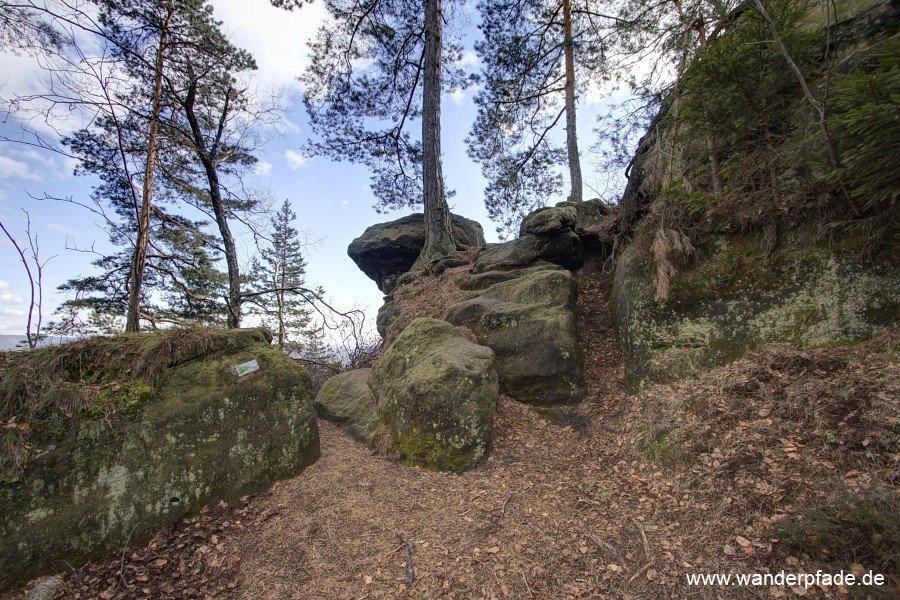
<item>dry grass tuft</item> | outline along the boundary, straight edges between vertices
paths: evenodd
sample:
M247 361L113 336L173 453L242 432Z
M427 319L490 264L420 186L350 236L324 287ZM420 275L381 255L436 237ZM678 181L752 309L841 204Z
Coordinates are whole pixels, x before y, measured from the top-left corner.
M86 418L102 421L109 425L119 400L137 401L135 389L146 392L173 366L201 355L213 346L217 330L201 328L170 330L149 334L92 338L26 352L0 352L0 480L16 480L25 467L34 447L33 442L44 437L52 438L60 435L72 425Z
M695 249L689 238L683 232L668 228L660 227L656 232L651 248L656 268L656 272L654 281L656 297L660 300L667 300L671 288L671 284L677 273L674 261L678 260L685 261L694 254Z
M437 275L428 274L424 272L409 275L404 283L394 290L393 295L398 311L398 315L391 326L391 330L383 345L386 348L406 326L418 317L428 317L440 319L449 307L472 296L472 292L461 290L458 283L468 277L471 266L474 262L474 253L470 253L465 258L470 261L468 264L448 269Z

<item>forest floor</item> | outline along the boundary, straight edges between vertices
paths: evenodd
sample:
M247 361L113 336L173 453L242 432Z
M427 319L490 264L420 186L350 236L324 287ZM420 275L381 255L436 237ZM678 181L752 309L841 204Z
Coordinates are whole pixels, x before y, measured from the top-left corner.
M578 309L588 395L583 405L559 413L553 421L508 398L501 398L495 419L493 452L485 466L456 476L408 467L373 453L342 435L336 426L320 420L321 459L304 472L234 506L219 505L160 534L146 546L128 548L64 575L59 598L230 598L234 599L417 598L666 598L893 597L899 590L900 540L897 484L900 473L900 375L897 330L856 346L818 350L773 345L699 377L628 394L600 275L580 276ZM813 572L817 570L883 574L887 582L883 587L688 586L685 575L707 573Z

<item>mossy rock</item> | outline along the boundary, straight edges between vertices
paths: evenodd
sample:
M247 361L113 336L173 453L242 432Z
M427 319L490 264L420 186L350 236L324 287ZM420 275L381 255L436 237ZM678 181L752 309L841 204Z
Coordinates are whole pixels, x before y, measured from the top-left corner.
M496 352L496 365L501 391L522 402L545 406L579 403L585 396L580 345L578 339L575 311L576 291L574 277L565 269L532 268L508 272L516 277L492 285L477 297L451 306L444 315L445 320L459 326L465 326L475 334L479 341Z
M520 225L519 237L529 234L537 235L557 234L567 230L573 230L576 224L577 218L576 209L572 206L563 205L555 207L544 207L530 213L524 217Z
M575 215L575 222L572 228L576 233L581 234L588 228L599 223L606 216L610 213L610 207L601 200L596 198L579 202L564 201L556 204L556 208L568 208L574 211Z
M359 369L339 374L327 380L315 398L315 407L319 416L340 426L343 432L350 437L366 445L371 444L380 422L375 409L375 399L368 384L371 369Z
M457 328L446 322L428 318L418 318L405 328L372 368L368 383L376 398L378 415L387 427L393 449L409 463L437 470L460 471L476 466L486 459L490 446L492 423L499 395L497 377L494 367L494 352L489 348L469 342Z
M531 265L539 261L550 262L571 270L580 268L584 260L584 251L580 237L568 228L560 232L543 235L534 235L528 234L511 241L499 244L488 244L478 255L473 269L473 273L482 273L490 271L518 269Z
M614 321L623 351L627 381L631 387L685 377L737 359L748 350L771 342L790 342L802 347L820 347L868 338L900 319L900 270L894 258L878 264L867 264L854 256L816 243L811 233L800 230L789 233L770 254L760 250L766 246L759 233L706 235L700 260L674 281L668 300L662 302L654 297L652 265L629 248L617 262L611 301Z
M88 420L52 445L41 447L42 454L30 462L20 482L0 484L0 590L34 576L80 565L128 543L137 544L183 517L221 500L231 502L244 495L261 492L276 480L296 475L319 457L319 440L308 375L295 363L269 345L259 330L247 332L224 332L214 337L206 352L173 366L151 395L145 395L137 410L117 412L112 428L92 427ZM239 378L232 372L235 365L256 359L260 370Z
M555 270L562 271L563 267L543 261L539 261L524 269L519 269L510 271L494 270L471 275L459 281L458 285L462 290L471 291L475 291L486 290L494 285L522 277L524 275L539 271Z
M390 335L392 325L394 321L400 314L396 301L392 297L383 304L379 309L376 318L376 329L383 340L387 340Z

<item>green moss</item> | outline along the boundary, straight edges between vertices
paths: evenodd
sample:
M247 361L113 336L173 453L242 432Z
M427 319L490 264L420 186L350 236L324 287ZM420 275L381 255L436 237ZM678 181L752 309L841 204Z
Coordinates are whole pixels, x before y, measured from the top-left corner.
M23 447L57 442L74 430L81 439L97 440L107 433L108 429L137 416L146 402L155 397L155 388L170 369L205 355L232 351L252 344L267 343L272 337L262 329L222 330L196 328L92 338L58 346L52 346L28 352L0 352L0 422L18 422L27 425L28 436L19 436ZM0 477L15 479L25 464L0 455ZM15 463L17 472L7 472ZM1 452L10 451L7 445Z
M227 350L228 345L175 367L153 387L141 378L104 389L84 411L77 431L72 431L34 457L20 482L0 483L0 590L15 580L30 577L67 561L75 566L127 543L138 543L176 520L221 500L232 501L244 495L259 492L278 479L295 475L318 458L319 444L308 375L292 361L263 342L257 342L238 350ZM230 366L251 358L258 359L260 372L237 379ZM113 427L105 427L104 419L93 419L114 405L118 411L107 415Z
M674 450L667 440L669 429L663 429L645 439L639 442L637 446L638 451L644 454L650 460L657 462L663 466L668 467L674 465L675 455Z
M658 301L652 294L653 275L633 249L626 250L618 264L611 300L617 333L625 354L627 380L632 387L640 380L665 381L690 376L738 358L748 350L770 342L789 342L805 347L820 347L867 338L900 320L900 280L896 264L890 260L869 264L857 256L817 243L814 233L807 229L784 232L775 247L765 251L763 234L755 233L708 236L702 258L677 280L667 301Z
M399 433L392 438L395 448L404 459L408 465L422 466L432 470L459 472L464 470L480 460L485 453L484 451L469 453L455 449L443 442L434 434L415 431L404 433Z

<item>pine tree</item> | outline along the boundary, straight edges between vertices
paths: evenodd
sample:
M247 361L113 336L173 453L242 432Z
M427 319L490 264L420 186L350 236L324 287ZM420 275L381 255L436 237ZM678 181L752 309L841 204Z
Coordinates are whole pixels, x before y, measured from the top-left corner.
M441 164L440 133L440 98L443 90L463 87L467 81L458 65L462 50L458 42L444 38L442 0L325 0L332 19L321 28L313 44L311 62L302 79L306 86L304 99L309 113L311 126L319 139L308 146L311 152L332 158L365 164L372 171L372 188L381 209L425 204L426 241L417 264L423 266L453 262L455 255ZM421 119L421 137L415 140L409 131L415 119ZM297 0L273 0L273 4L290 8L303 4Z
M263 316L263 323L275 332L279 350L296 352L301 351L310 337L311 312L309 301L310 296L305 283L305 272L306 262L303 256L303 247L297 230L292 224L296 217L287 198L280 209L271 219L271 237L254 260L251 269L251 291L247 298Z
M601 76L604 63L603 31L593 21L604 16L591 13L588 4L562 0L528 0L521 2L504 1L479 3L482 21L479 27L485 39L475 45L483 68L479 77L484 86L475 98L479 111L469 137L470 156L482 165L482 170L489 182L485 202L492 219L504 221L502 229L515 230L519 217L544 203L560 187L561 178L556 170L557 165L567 164L569 176L569 198L574 201L582 200L582 179L576 128L576 89L584 89L592 76ZM552 131L561 122L567 131L564 151L553 140Z

